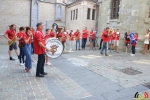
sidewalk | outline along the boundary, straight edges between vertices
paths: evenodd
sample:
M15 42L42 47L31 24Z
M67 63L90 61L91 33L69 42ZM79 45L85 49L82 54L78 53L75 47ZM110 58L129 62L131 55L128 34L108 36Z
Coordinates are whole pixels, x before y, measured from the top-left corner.
M7 55L8 47L5 45L0 45L0 70L0 100L132 100L136 92L140 92L141 94L146 91L150 94L150 78L149 74L150 64L150 55L143 55L138 53L135 57L131 57L130 55L123 52L118 53L112 52L109 57L101 56L99 50L87 50L89 49L84 50L68 52L65 53L60 57L56 59L49 59L53 66L45 66L45 70L49 74L43 78L39 78L35 77L36 64L37 60L37 55L32 56L35 61L32 68L31 73L25 73L24 66L20 66L19 62L16 56L13 51L13 56L17 60L13 61L8 60L8 53Z

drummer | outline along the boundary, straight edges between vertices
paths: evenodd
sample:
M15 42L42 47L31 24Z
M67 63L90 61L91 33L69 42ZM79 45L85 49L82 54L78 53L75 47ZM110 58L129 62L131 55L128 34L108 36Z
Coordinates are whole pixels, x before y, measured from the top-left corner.
M45 41L46 40L49 38L55 38L56 37L56 33L54 29L49 30L51 29L46 29ZM50 65L53 65L49 62L49 58L46 54L46 65L52 66Z
M50 51L49 48L48 49L45 45L45 41L44 34L43 35L42 31L44 27L44 24L40 22L41 23L37 23L37 29L35 33L34 40L34 49L35 47L34 52L36 54L38 54L38 59L36 72L36 76L39 77L45 77L43 76L48 74L44 71L45 56L45 48L46 50L46 51Z

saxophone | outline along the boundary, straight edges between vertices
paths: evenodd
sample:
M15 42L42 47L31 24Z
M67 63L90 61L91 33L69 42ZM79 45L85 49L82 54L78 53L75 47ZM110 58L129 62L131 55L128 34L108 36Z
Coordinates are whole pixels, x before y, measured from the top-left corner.
M16 40L16 35L15 35L12 40L13 41L8 41L8 44L9 46L13 44Z

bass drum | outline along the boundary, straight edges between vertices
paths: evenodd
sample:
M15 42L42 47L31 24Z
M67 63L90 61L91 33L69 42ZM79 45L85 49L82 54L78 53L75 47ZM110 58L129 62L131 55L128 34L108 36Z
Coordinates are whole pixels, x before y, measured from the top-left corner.
M46 55L51 58L56 58L60 56L61 56L61 55L63 51L63 46L61 42L56 38L50 38L46 40L46 47L50 49L52 51L47 52L46 50Z

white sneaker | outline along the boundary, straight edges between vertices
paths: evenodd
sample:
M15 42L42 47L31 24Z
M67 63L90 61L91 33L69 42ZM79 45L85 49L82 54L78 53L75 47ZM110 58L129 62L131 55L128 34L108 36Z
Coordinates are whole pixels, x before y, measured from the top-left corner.
M20 63L21 66L24 66L24 63Z
M135 56L135 54L130 54L130 56Z
M32 58L32 62L36 62L33 60Z
M45 64L51 66L52 65L49 61L48 63Z

